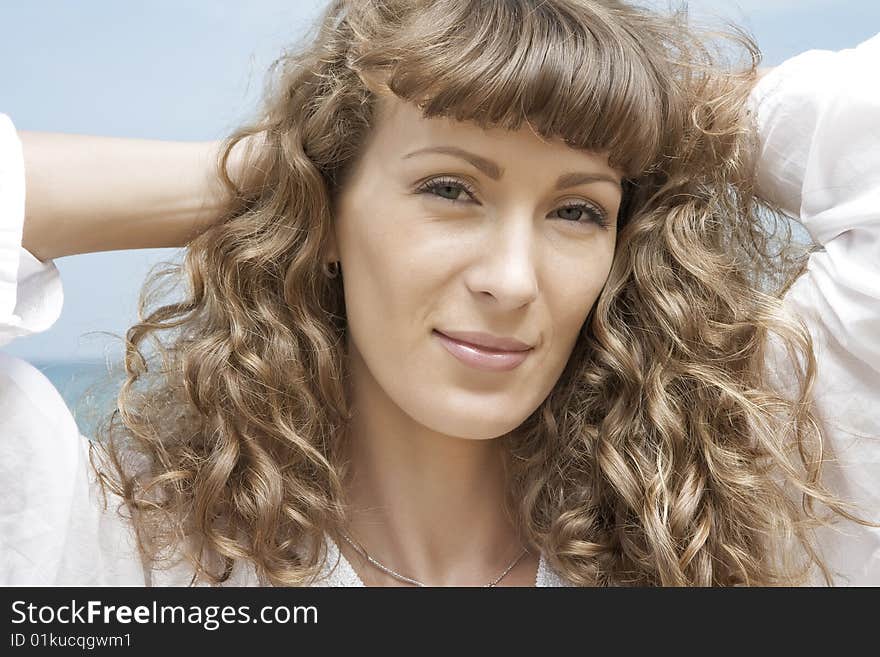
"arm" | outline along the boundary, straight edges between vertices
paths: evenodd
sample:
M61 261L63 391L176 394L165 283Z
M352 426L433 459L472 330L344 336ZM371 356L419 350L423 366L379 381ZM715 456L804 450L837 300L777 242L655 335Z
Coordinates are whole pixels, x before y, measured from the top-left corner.
M115 512L118 500L108 500L107 508L90 467L90 441L80 434L74 417L56 388L37 368L0 350L0 539L0 585L121 585L142 586L149 583L131 532L121 516ZM59 273L53 261L40 262L20 245L25 212L25 175L21 141L10 118L0 112L0 347L12 340L48 329L60 314L63 298Z
M811 395L823 427L824 480L833 492L856 505L855 514L865 520L880 522L880 345L880 169L877 165L880 152L880 88L868 83L880 63L880 34L857 46L839 51L809 50L785 62L756 87L753 98L761 144L757 176L758 193L801 223L820 248L810 254L807 268L786 293L785 304L805 322L810 332L818 366ZM847 522L838 526L838 531L823 530L817 534L818 546L839 584L880 585L880 526L868 527ZM790 355L776 346L768 350L767 375L785 395L796 386L798 376Z
M26 203L22 245L37 258L44 260L82 253L122 249L182 246L215 221L224 201L224 191L215 165L221 142L179 142L115 138L20 131L25 164ZM241 141L233 152L232 173L234 179L246 141Z

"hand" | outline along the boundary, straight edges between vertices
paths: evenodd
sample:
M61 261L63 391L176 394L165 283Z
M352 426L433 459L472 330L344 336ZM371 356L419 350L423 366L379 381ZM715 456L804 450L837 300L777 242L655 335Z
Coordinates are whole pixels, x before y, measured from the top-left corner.
M246 183L246 175L250 178L247 182L253 182L253 177L259 174L253 165L259 150L265 145L266 139L265 131L242 139L234 146L230 154L227 167L229 176L233 183L240 188ZM218 155L222 142L215 142Z

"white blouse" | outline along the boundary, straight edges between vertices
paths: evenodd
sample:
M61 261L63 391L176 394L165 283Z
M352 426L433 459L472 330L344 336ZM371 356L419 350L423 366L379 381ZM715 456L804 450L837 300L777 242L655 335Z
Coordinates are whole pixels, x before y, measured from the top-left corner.
M750 100L758 121L762 149L759 170L759 193L796 218L823 249L810 256L808 269L789 290L785 302L804 318L814 339L820 371L813 395L837 459L826 466L826 482L836 493L859 506L859 515L880 522L880 85L872 82L880 65L880 33L855 48L838 51L811 50L789 59L757 83ZM44 375L28 363L0 351L0 585L188 585L193 570L183 561L167 571L146 569L136 549L130 525L116 511L115 503L104 510L87 456L88 445L61 396ZM21 246L25 191L21 144L10 119L0 114L0 345L49 328L61 313L63 297L59 274L52 261L41 262ZM840 520L818 534L819 548L839 584L880 585L880 530ZM350 565L327 536L328 558L318 586L364 586ZM793 381L783 359L771 350L766 367L782 389ZM258 585L252 565L238 562L229 585ZM541 557L536 582L538 586L566 585Z

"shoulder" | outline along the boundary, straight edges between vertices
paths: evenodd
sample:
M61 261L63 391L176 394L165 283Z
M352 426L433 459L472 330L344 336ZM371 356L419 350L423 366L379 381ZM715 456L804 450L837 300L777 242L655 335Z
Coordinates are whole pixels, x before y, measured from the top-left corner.
M72 561L94 534L93 512L86 469L88 441L80 435L75 421L61 396L48 379L34 365L0 352L0 496L0 517L4 530L0 542L4 556L0 579L5 584L42 585L68 583L81 585L92 582L91 576ZM89 552L88 557L95 561L95 552Z
M128 521L111 499L107 505L89 465L90 440L79 433L75 420L58 391L36 367L20 359L0 352L0 523L4 527L0 539L0 551L4 556L0 566L0 584L39 586L46 585L144 585L144 576L140 556Z
M2 421L0 448L5 457L15 460L25 457L32 458L43 457L42 466L53 464L59 472L73 467L78 460L79 432L74 418L60 394L45 375L32 365L21 359L0 352L0 417ZM24 475L27 471L9 473L18 476Z

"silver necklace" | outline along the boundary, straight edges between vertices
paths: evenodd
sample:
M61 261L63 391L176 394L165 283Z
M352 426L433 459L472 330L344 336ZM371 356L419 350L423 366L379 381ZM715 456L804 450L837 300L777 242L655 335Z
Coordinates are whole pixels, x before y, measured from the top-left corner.
M360 554L376 567L388 574L397 579L417 586L424 587L429 586L419 581L405 576L385 566L370 556L363 548L358 545L345 533L341 532L344 539ZM517 557L498 577L488 584L483 585L483 587L494 587L504 576L508 574L527 552L527 548L523 550Z

